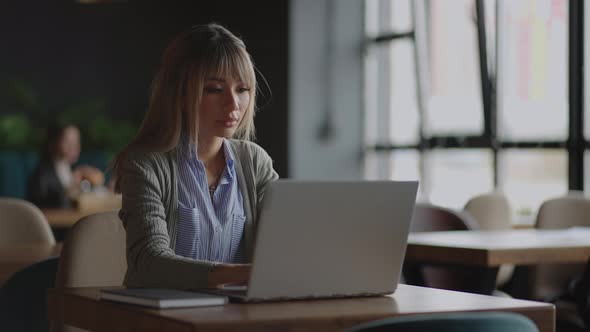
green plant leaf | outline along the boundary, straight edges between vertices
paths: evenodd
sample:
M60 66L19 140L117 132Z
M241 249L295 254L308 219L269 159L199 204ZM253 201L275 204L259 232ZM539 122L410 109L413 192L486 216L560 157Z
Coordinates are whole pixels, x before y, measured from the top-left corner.
M32 131L32 127L30 122L26 115L22 114L8 114L0 116L0 141L2 141L2 147L12 149L26 147L27 143L31 136Z

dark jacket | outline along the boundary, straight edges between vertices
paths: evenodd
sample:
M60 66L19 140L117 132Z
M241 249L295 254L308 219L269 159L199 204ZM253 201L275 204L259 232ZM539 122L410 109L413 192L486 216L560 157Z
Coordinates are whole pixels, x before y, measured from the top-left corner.
M71 202L67 196L66 192L58 178L54 165L51 161L46 161L42 160L29 178L27 192L27 200L28 200L41 208L66 208L71 207Z

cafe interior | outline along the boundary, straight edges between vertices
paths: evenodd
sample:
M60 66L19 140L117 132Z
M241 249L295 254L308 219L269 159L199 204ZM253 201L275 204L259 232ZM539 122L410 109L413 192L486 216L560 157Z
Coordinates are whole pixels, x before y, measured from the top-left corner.
M0 297L0 331L168 331L234 330L261 331L590 331L590 199L585 192L590 186L590 115L586 117L590 72L590 5L583 0L260 0L249 1L131 0L11 0L0 3ZM151 309L99 300L99 288L123 287L126 268L125 230L117 213L124 201L115 188L112 164L115 156L135 137L148 107L151 85L167 43L178 33L196 24L220 23L243 40L255 64L258 81L254 141L268 153L280 178L298 181L419 181L399 285L394 293L383 297L282 301L260 304L229 304L220 308ZM59 163L50 155L59 149L63 157Z

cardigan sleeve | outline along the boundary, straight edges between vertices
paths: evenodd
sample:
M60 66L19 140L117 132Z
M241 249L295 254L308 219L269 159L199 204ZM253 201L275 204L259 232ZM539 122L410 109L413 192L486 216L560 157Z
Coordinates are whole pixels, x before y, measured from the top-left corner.
M214 267L214 262L198 261L176 255L170 246L170 239L166 219L166 213L163 201L166 193L166 181L171 181L170 171L163 167L164 163L158 163L154 155L149 153L139 154L130 154L123 162L120 178L122 197L122 208L120 212L120 216L126 230L127 250L127 260L128 268L125 280L126 287L152 287L186 289L206 288L208 272Z
M278 179L279 177L278 173L274 170L273 166L273 162L271 158L265 150L257 145L253 145L256 152L253 153L256 166L256 185L257 203L258 215L260 215L260 211L262 207L263 198L267 188L270 183Z

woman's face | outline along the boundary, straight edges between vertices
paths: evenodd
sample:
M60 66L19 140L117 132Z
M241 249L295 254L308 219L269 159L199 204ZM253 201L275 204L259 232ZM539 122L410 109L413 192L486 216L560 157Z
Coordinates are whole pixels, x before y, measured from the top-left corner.
M57 145L58 154L60 158L66 161L70 164L74 164L78 160L80 152L80 135L79 131L76 127L70 126L64 129L60 140Z
M231 138L239 125L248 106L250 101L250 91L251 87L244 82L238 79L229 78L209 77L205 81L201 100L199 106L199 139L208 140L215 137Z

